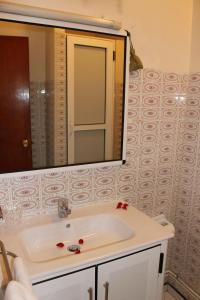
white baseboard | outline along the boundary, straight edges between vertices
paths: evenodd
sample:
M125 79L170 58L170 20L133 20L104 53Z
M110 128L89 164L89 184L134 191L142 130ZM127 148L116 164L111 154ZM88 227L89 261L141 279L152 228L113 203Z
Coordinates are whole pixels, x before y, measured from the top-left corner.
M200 300L200 295L199 295L194 291L185 283L172 272L168 270L167 269L165 279L167 290L169 290L170 294L177 300Z

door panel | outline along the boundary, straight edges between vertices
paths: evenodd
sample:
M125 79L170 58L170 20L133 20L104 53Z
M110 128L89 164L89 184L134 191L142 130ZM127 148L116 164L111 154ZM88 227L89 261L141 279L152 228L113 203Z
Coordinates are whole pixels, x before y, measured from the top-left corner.
M158 271L160 252L160 246L152 249L142 252L120 259L116 260L112 262L101 265L98 269L98 300L155 300L157 295L158 275Z
M114 41L110 40L86 37L74 36L69 35L67 38L67 84L68 122L68 164L95 162L113 159L114 144L113 140L114 124L114 69L113 52L115 49L115 45ZM80 160L75 149L76 139L79 135L75 134L84 131L96 132L97 145L103 140L99 136L99 130L104 130L105 137L101 146L101 152L94 147L94 140L90 138L91 142L89 145L90 152L86 153L85 157L82 156ZM88 135L85 135L85 144L89 142Z
M62 277L33 286L34 291L39 300L90 300L95 299L95 268L90 269L86 270Z
M101 124L105 123L106 87L106 48L102 48L93 46L75 45L74 51L75 86L74 84L75 100L75 106L74 119L75 125Z
M4 172L24 170L32 168L31 137L30 118L29 95L29 59L28 38L22 37L0 36L0 172Z
M75 132L75 145L74 149L75 153L75 161L78 163L83 163L89 161L91 162L102 161L104 160L105 152L105 132L104 128L99 130L83 130ZM86 149L83 152L82 149Z

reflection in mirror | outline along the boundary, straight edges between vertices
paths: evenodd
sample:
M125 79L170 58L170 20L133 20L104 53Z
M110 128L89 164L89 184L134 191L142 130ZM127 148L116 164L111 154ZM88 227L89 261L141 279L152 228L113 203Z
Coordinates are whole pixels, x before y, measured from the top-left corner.
M0 28L0 172L8 172L69 165L116 160L122 160L124 74L125 62L125 37L120 36L44 26L0 21Z

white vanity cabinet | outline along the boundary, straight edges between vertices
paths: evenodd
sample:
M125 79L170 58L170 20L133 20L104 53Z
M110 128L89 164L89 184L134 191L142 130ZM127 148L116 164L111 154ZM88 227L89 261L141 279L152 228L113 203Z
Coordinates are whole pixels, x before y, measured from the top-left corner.
M33 286L33 289L39 300L90 300L95 299L95 268L90 268L85 270L81 270L81 271L56 278L56 277L50 280L45 281L39 284Z
M157 300L158 275L160 252L160 248L156 247L148 250L119 259L103 264L98 267L98 300Z
M131 300L160 300L158 289L160 288L159 277L164 275L159 273L159 271L161 248L159 244L158 246L142 250L132 254L97 264L88 269L69 274L41 282L35 283L34 290L39 300Z

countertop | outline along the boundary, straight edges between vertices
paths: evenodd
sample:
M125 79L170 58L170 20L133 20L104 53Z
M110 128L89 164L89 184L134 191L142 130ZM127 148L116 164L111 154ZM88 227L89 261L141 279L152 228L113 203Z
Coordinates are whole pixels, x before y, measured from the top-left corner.
M34 217L27 219L23 219L22 223L15 226L9 226L4 224L0 226L0 239L4 242L6 249L13 252L24 259L30 277L33 283L42 280L64 273L75 271L79 269L91 266L116 257L121 256L138 251L143 248L147 248L158 244L165 240L172 238L174 234L169 226L162 226L151 218L132 206L128 206L128 210L116 209L116 202L110 202L108 203L98 204L72 209L72 214L66 218L66 223L69 223L73 218L82 217L105 213L112 214L118 217L134 230L134 236L126 240L113 244L98 248L89 251L83 252L77 255L72 255L45 262L32 262L24 251L22 243L20 241L19 234L25 229L44 224L63 221L63 219L59 219L56 215L43 215Z

